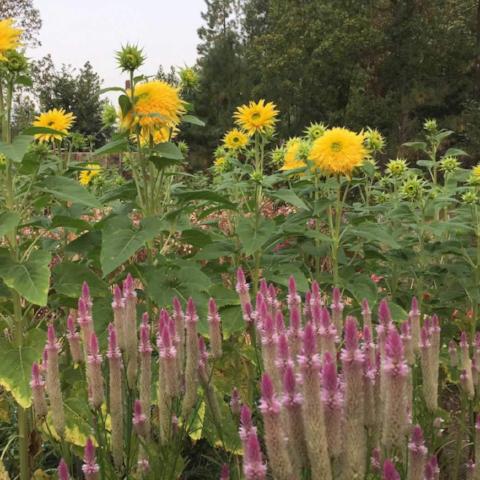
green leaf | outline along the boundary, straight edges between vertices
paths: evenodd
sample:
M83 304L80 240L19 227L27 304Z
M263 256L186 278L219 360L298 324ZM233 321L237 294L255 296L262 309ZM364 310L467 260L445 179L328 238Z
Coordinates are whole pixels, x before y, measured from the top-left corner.
M100 95L110 92L114 92L116 91L126 93L126 91L124 88L120 87L108 87L101 89L99 92Z
M153 154L154 155L150 155L148 159L153 163L158 170L161 170L167 168L171 166L178 165L182 163L181 160L177 160L164 157L164 156Z
M30 145L34 139L29 135L20 135L15 138L11 144L0 142L0 154L2 154L16 163L21 163L24 156L28 150Z
M22 133L24 135L50 134L51 135L61 136L63 137L67 135L68 134L63 131L61 131L47 127L42 127L32 126L23 130Z
M118 101L120 107L122 112L122 115L125 116L129 113L132 108L131 100L130 99L127 95L124 94L119 96Z
M404 146L411 148L415 150L420 150L424 151L427 149L427 145L425 142L421 142L419 141L417 142L409 142L403 143L403 147Z
M100 296L104 296L108 294L108 285L101 279L90 269L84 264L76 262L62 262L53 269L54 287L57 292L71 298L79 298L83 282L86 281L89 285L92 296L96 297Z
M255 226L251 219L241 217L238 224L237 233L241 242L245 255L251 255L260 250L273 234L275 231L275 225L272 221L264 220L259 223L258 228L255 228Z
M193 115L185 115L182 117L182 121L186 123L190 123L191 124L203 127L205 126L205 122L204 122L195 116Z
M308 210L309 208L296 194L293 190L289 189L281 189L271 194L272 197L277 198L298 208L304 210Z
M132 256L149 241L153 239L161 231L164 224L160 219L152 218L143 221L140 229L134 230L128 217L122 216L117 216L107 222L102 234L102 247L100 259L103 273L105 277Z
M26 262L17 262L6 256L2 256L0 263L0 276L7 286L15 290L28 301L36 305L45 306L47 301L50 279L50 272L49 265L51 258L51 253L41 250L34 250Z
M128 140L123 137L118 139L117 139L110 142L96 150L92 153L96 156L122 152L127 151L128 147Z
M183 156L180 150L176 144L172 142L164 142L166 143L161 143L155 146L154 151L162 157L169 159L176 160L183 160Z
M449 148L445 153L443 156L444 158L450 156L455 156L453 157L460 156L469 156L469 154L463 150L458 148Z
M57 177L48 177L44 179L42 184L40 184L40 189L53 195L60 200L69 201L90 207L97 208L101 207L100 203L93 194L86 189L75 180L67 177L55 176Z
M14 230L18 225L20 221L20 217L17 213L13 212L5 212L0 215L0 237L8 234L14 231Z
M231 203L229 199L215 192L208 190L175 190L172 194L180 200L184 201L199 200L205 200L213 202L222 204L226 206L230 206L231 208L235 208L235 205Z
M24 408L30 408L32 399L30 384L31 376L31 368L33 363L40 360L45 344L45 334L40 330L32 330L26 334L22 347L20 347L3 336L0 337L0 385L11 393L17 403Z
M79 231L90 230L91 227L89 223L79 218L62 215L57 215L52 218L52 227L55 228L63 227L67 228L71 228Z

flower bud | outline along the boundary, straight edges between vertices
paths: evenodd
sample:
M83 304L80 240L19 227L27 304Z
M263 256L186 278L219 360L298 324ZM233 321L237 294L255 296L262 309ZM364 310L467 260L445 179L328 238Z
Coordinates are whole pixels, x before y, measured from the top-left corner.
M143 49L139 48L138 46L126 43L126 45L122 47L120 51L116 52L116 57L119 68L124 72L133 72L142 66L145 61L145 57L143 53Z
M89 437L87 440L84 451L84 455L82 469L86 480L97 480L100 469L99 465L96 462L95 447L91 438Z

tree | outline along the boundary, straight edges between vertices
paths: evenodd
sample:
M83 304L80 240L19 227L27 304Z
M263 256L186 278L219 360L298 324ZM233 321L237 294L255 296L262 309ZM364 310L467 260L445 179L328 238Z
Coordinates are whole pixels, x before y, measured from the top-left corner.
M38 37L42 24L39 10L33 7L33 0L2 0L0 3L0 19L13 18L16 20L16 25L23 29L23 41L31 46L37 46L41 44Z

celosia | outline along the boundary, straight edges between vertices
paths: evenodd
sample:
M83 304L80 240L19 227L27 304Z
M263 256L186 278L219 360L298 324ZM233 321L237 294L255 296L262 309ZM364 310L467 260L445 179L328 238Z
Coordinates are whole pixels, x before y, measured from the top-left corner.
M189 413L195 404L197 397L197 391L198 377L197 370L199 358L197 334L197 326L198 318L193 300L189 298L187 305L185 320L186 328L186 354L185 377L185 394L183 399L182 410L183 414L185 415Z
M144 313L142 320L142 324L140 326L140 341L139 345L140 365L140 370L139 393L142 408L146 416L145 428L146 432L145 437L148 439L150 435L150 417L151 395L151 385L152 379L151 362L152 348L150 340L150 326L148 322L148 314Z
M89 348L89 353L87 357L87 380L89 392L89 401L93 408L98 409L100 408L103 402L104 398L103 379L101 367L102 361L102 357L99 351L98 339L95 333L92 333L90 337Z
M331 319L328 311L326 307L321 307L320 312L319 326L317 328L317 334L320 341L319 344L319 350L322 355L328 352L332 355L336 355L337 329ZM315 318L316 314L313 314L317 308L312 306L312 318Z
M118 345L116 328L113 324L109 324L108 331L108 347L107 356L109 363L109 406L111 421L111 440L113 460L116 468L120 469L123 463L123 424L122 371L123 366L121 353Z
M127 357L127 379L129 388L133 389L136 385L138 365L137 327L136 318L137 295L134 286L134 281L131 275L129 273L123 283L123 293L125 304L125 314L124 327L125 345Z
M324 408L327 438L329 453L332 458L338 459L342 451L342 431L343 397L337 377L336 366L333 358L330 352L326 352L323 359L322 376L322 399Z
M406 360L409 365L413 365L415 362L415 358L413 346L413 339L410 321L408 320L401 324L400 329L401 327L401 337L403 345Z
M341 351L341 356L345 385L345 417L344 440L343 474L345 478L364 478L366 471L366 435L364 425L365 420L364 403L364 378L363 374L364 362L364 355L358 347L358 336L356 320L352 317L347 317L345 324L345 348Z
M220 476L220 480L229 480L230 478L230 472L228 464L223 464L221 470Z
M474 475L475 480L477 480L480 476L480 414L477 414L475 424L474 442L475 466L475 477Z
M367 299L363 299L362 302L362 307L361 312L363 320L363 326L365 327L369 327L370 331L372 330L372 313Z
M69 345L71 355L74 362L77 363L81 362L83 359L83 355L81 343L81 338L80 334L76 331L75 324L75 316L73 312L70 312L67 318L67 338Z
M230 408L233 415L238 416L240 415L241 409L241 402L240 395L238 389L234 387L231 394L230 404Z
M343 326L343 315L344 305L341 300L341 293L339 288L335 287L332 294L332 303L331 307L332 315L332 320L338 332L342 332Z
M388 453L398 453L404 446L405 436L407 432L408 419L407 414L409 404L407 392L407 385L409 370L405 360L403 345L400 336L394 327L389 333L386 342L386 355L382 368L384 373L385 383L385 395L382 438L382 443Z
M249 286L245 279L245 275L242 268L240 266L237 270L237 277L236 290L239 296L244 320L247 324L252 322L254 318L251 318L251 302L249 292ZM249 304L250 308L247 307Z
M64 408L60 383L59 370L59 361L58 356L60 348L59 344L57 341L54 328L52 324L48 325L47 338L48 338L46 348L48 361L47 362L46 387L48 395L52 417L53 425L57 433L60 437L64 437L65 427L65 421Z
M85 447L84 451L84 455L82 469L86 480L97 480L100 469L99 465L96 462L95 447L91 438L88 438Z
M384 461L382 480L401 480L400 474L399 474L394 465L393 462L388 459Z
M302 378L303 394L303 422L308 455L312 472L312 480L328 480L332 479L332 475L329 458L323 407L320 395L320 379L319 375L320 367L320 361L318 353L316 351L316 342L314 330L312 325L309 321L305 326L303 338L303 344L302 355L299 355L298 360Z
M246 480L265 480L266 478L267 467L263 460L260 446L256 432L255 432L248 435L245 441L243 465L243 472Z
M448 346L448 350L450 359L450 363L452 367L456 368L458 365L458 353L456 341L452 339L449 343Z
M84 350L84 358L87 358L88 352L88 346L90 337L93 331L93 320L91 314L89 310L88 304L82 296L78 301L78 312L77 321L80 327L82 338Z
M36 418L43 420L47 415L47 405L45 395L45 383L40 372L40 368L38 363L34 362L32 366L32 370L31 379L30 385L32 390L32 397L34 410Z
M298 471L294 477L292 465L289 457L282 424L281 411L281 404L276 397L272 380L268 374L264 372L261 382L261 390L262 394L259 407L263 417L265 433L265 441L269 460L273 475L277 480L292 480L298 476Z
M122 295L121 289L117 284L114 288L114 292L112 306L113 311L114 323L116 331L118 338L118 344L121 350L125 351L126 347L125 336L124 329L125 331L125 301Z
M308 461L307 448L305 440L305 434L302 419L302 406L303 400L301 394L297 392L296 380L294 370L292 365L287 365L283 374L283 388L284 392L282 404L285 410L286 424L286 432L288 440L288 448L294 471L297 475L302 469L308 465Z
M469 355L469 345L466 332L462 332L461 335L460 346L462 354L461 357L461 364L462 372L460 376L461 381L465 392L467 396L471 399L473 398L475 393L474 389L472 367L472 362Z
M68 467L63 458L62 457L59 464L57 469L58 479L61 480L69 480L70 478Z
M408 444L408 480L424 480L424 473L428 451L425 445L422 429L418 424L412 428L411 440Z
M421 368L423 380L422 384L425 401L428 409L434 412L438 407L438 370L434 370L436 363L435 358L440 353L433 350L431 339L431 334L425 324L421 329L420 336Z
M183 368L185 356L185 328L184 315L181 304L177 297L174 297L173 302L173 318L175 323L175 327L176 333L178 337L177 352L177 357L179 375Z
M277 339L274 322L271 314L268 312L262 319L261 341L263 362L265 371L272 377L277 389L281 386L281 381L276 364L277 356Z
M299 308L292 308L290 311L290 324L288 330L288 336L290 351L293 359L295 359L300 352L301 346L302 335L301 322L301 316Z
M411 325L411 330L413 346L415 352L419 352L420 344L420 312L418 306L418 302L416 298L417 297L413 297L411 303L411 308L409 314L409 318Z
M141 401L137 399L134 403L134 410L132 420L135 432L141 437L145 439L148 433L147 430L147 416L144 414Z
M209 312L208 317L209 330L210 342L210 350L213 358L220 358L222 355L222 341L221 322L216 303L214 299L210 298L208 305Z
M165 325L160 335L158 344L160 361L163 365L162 366L165 375L164 379L166 392L169 397L175 397L179 395L178 377L177 370L176 349L173 344L168 325Z
M239 436L243 443L244 450L246 451L246 444L248 437L252 434L256 435L257 431L256 427L253 424L252 419L251 412L250 408L246 405L242 405L240 413L240 421Z
M283 333L278 337L277 346L277 358L275 364L278 370L279 378L283 379L287 367L291 367L294 368L294 363L291 357L289 347L287 334Z
M425 469L425 479L423 480L439 480L440 472L438 465L438 462L436 456L432 456L427 463Z

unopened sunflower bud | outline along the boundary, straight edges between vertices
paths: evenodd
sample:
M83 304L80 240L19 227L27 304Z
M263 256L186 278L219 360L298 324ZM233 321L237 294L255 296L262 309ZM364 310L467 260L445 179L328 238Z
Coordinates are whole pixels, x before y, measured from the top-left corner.
M67 319L67 338L69 345L71 355L74 362L77 363L81 362L83 359L83 355L81 343L81 338L80 334L76 331L74 315L70 313Z
M126 333L125 320L125 301L122 295L121 289L117 284L114 288L114 293L112 305L114 319L114 323L118 337L119 348L124 352L126 348L125 331ZM130 334L132 332L127 332Z
M134 403L134 410L132 420L135 431L141 438L146 438L147 432L147 428L146 426L147 422L147 418L143 411L142 405L141 401L137 399Z
M188 414L195 404L197 397L198 375L197 370L199 359L197 332L197 326L198 318L193 300L190 297L187 303L187 309L185 318L186 330L186 355L185 378L185 394L183 399L182 410L184 415Z
M212 298L210 298L208 306L209 311L208 318L209 329L210 343L210 347L211 353L213 358L220 358L222 355L222 342L221 321L220 317L215 300Z
M118 66L123 72L133 72L142 66L145 61L145 57L143 53L143 49L139 48L137 45L129 44L128 43L122 47L120 51L116 52L116 58Z
M423 480L424 473L428 451L425 445L422 428L418 425L413 427L410 441L408 444L408 480Z
M133 389L136 385L138 366L137 328L136 315L137 295L134 286L134 281L132 276L129 273L123 283L123 292L125 304L125 314L124 329L125 343L127 358L127 377L129 388Z
M416 298L417 297L413 297L411 303L411 308L409 314L409 319L411 323L412 338L414 350L415 352L419 352L420 338L420 312L418 306L418 302Z
M338 380L335 362L330 352L325 352L322 370L322 399L324 407L326 427L327 439L330 457L335 458L339 458L342 451L342 426L343 397Z
M294 472L299 476L302 469L308 465L307 447L305 441L305 434L302 419L302 396L297 392L295 372L292 365L287 365L283 374L283 386L284 394L282 403L285 410L286 422L286 432L288 440L288 449L292 463Z
M123 366L121 354L117 339L117 332L114 324L109 324L108 329L108 347L107 356L109 363L109 408L111 419L111 443L113 460L116 468L120 469L123 464L123 407L122 370Z
M70 480L70 477L68 467L63 458L62 457L59 464L57 469L58 479L61 480Z
M60 383L59 366L59 351L60 347L58 343L53 325L51 323L48 327L47 336L48 340L47 341L46 350L48 353L46 381L46 388L48 395L54 428L60 437L64 437L65 427L65 419L62 395Z
M366 447L366 435L364 425L365 421L364 400L364 355L358 347L358 340L357 321L352 317L347 317L345 324L344 341L345 347L341 353L345 385L345 419L344 442L344 459L343 470L345 478L364 478L366 471L366 460L367 456Z
M96 461L95 447L91 438L89 437L87 440L84 451L84 455L82 469L84 475L86 480L97 480L99 477L100 468Z
M395 466L391 460L388 459L384 461L383 470L382 480L401 480L400 474L398 472L395 467Z
M38 363L34 362L32 366L32 372L30 385L32 390L32 397L34 410L36 418L42 420L47 416L47 405L45 395L45 383L40 372L40 368Z
M332 475L329 456L323 407L320 394L321 390L321 386L319 374L320 368L320 359L316 349L316 340L314 330L311 322L307 322L304 329L302 354L298 356L298 362L302 378L303 396L303 422L307 447L308 456L312 471L312 478L331 480Z
M456 368L458 365L458 354L457 345L456 343L453 339L449 341L448 350L450 359L450 363L453 368Z
M89 348L89 353L87 357L87 381L90 394L89 400L91 405L94 409L99 409L103 402L104 398L103 379L101 367L102 361L102 357L99 351L98 339L95 333L92 333L90 337Z
M368 327L371 331L372 329L372 313L367 299L363 299L362 302L362 307L361 311L363 322L363 327Z
M243 473L245 477L245 480L265 480L266 478L267 466L263 459L259 441L256 433L252 433L245 439L243 466Z
M294 478L293 469L288 453L285 435L282 425L281 413L281 404L276 397L272 380L268 374L264 372L261 382L261 390L262 394L259 408L263 416L265 433L265 441L269 460L273 475L276 479L283 480L291 480Z
M338 332L342 332L343 326L343 315L344 305L341 300L341 293L339 288L335 287L332 294L332 303L331 307L332 315L332 320Z
M238 389L234 387L231 394L230 404L230 408L233 415L237 416L240 415L241 409L241 402L240 395Z

